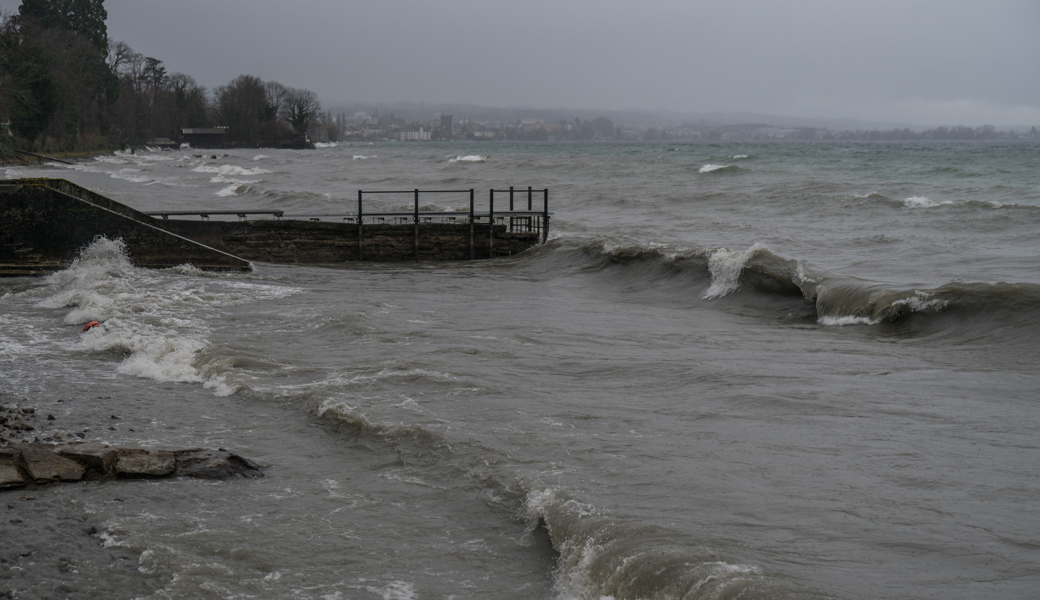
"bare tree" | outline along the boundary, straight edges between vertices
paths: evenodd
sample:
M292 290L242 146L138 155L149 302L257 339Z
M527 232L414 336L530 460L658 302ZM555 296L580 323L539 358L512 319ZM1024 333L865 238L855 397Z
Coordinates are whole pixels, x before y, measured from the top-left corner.
M316 94L310 90L290 88L287 95L282 113L282 118L289 123L298 134L306 134L314 118L321 110L321 106Z
M264 88L266 101L266 110L265 119L271 121L275 121L279 116L283 110L290 89L278 82L270 81L264 84Z

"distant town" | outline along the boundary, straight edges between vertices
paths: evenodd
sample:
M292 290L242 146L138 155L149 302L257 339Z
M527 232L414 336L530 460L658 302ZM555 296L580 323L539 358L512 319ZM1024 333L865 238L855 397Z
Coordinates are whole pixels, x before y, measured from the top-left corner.
M744 140L973 140L1040 139L1040 133L1035 126L1028 130L1000 129L988 125L976 128L962 126L925 129L896 128L881 129L832 130L825 127L784 127L762 123L746 123L724 124L709 122L690 122L659 126L617 125L611 119L601 116L548 119L527 117L508 120L500 119L456 118L451 114L437 114L431 119L406 119L391 112L383 114L376 108L369 112L358 111L351 118L342 112L334 115L326 113L318 120L326 125L317 129L321 141L412 141L491 140L546 141L575 140L645 140L649 141Z

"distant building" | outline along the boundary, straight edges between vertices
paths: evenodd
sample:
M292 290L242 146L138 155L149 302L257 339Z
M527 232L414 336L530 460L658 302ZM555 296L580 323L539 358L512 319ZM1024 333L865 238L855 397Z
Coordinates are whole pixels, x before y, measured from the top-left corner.
M192 148L203 149L214 149L225 148L227 127L218 127L216 128L186 128L182 129L182 133L185 143L188 143Z
M399 141L427 141L431 140L431 132L425 130L424 128L420 127L418 131L399 131Z
M453 133L453 123L452 125L453 116L449 114L450 115L443 115L443 113L440 117L440 127L446 139L451 140Z

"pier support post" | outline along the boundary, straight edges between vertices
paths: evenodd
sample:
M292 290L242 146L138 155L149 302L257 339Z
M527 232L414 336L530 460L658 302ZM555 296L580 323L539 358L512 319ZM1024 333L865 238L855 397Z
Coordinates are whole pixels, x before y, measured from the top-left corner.
M363 227L362 204L362 198L363 194L362 190L358 190L357 224L357 236L358 260L359 262L363 260L363 250L362 233Z
M415 188L414 193L414 258L417 262L419 259L419 190Z
M547 242L549 230L549 220L548 197L548 188L543 190L543 237L542 241L543 243Z
M489 258L493 258L493 243L494 221L494 189L490 189L489 208L489 238L488 242L489 252Z
M469 252L470 260L475 259L475 245L474 247L475 237L474 210L475 204L474 189L469 189L470 199L470 203L469 222L470 226L469 237Z

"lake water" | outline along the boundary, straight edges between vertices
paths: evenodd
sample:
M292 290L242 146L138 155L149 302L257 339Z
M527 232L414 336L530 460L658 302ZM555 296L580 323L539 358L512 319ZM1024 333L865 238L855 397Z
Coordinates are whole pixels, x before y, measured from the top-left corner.
M77 164L0 168L9 177L63 177L141 210L280 209L290 213L352 212L358 189L476 189L479 211L493 186L549 187L552 228L548 243L516 256L489 261L308 266L262 264L249 273L205 273L188 266L156 272L132 267L116 240L97 240L66 270L47 277L0 279L0 404L36 407L38 433L155 446L228 448L265 465L263 480L174 480L69 484L1 495L0 589L18 598L583 599L773 598L920 599L1035 598L1040 591L1040 240L1040 143L912 143L523 144L458 142L335 146L311 151L263 150L148 152L107 156ZM430 198L433 206L468 209L468 194ZM408 208L410 197L382 197L365 208Z

